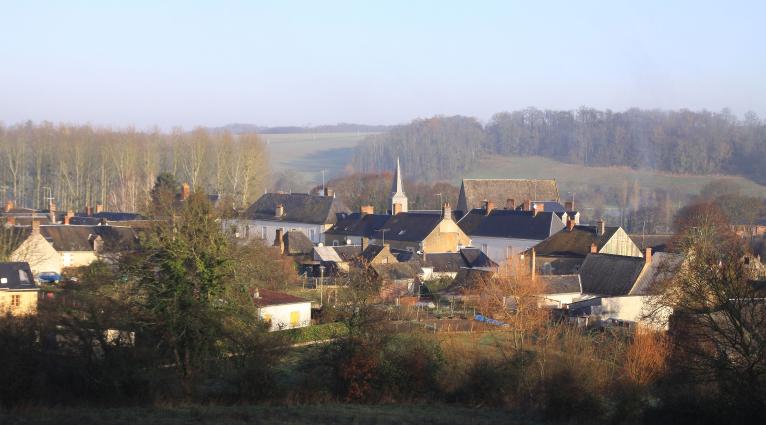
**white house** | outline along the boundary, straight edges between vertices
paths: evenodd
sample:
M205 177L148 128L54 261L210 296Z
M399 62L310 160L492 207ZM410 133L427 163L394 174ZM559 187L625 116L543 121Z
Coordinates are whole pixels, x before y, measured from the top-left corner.
M324 243L324 232L334 225L338 221L338 216L350 212L339 199L335 198L331 190L326 189L324 195L316 195L301 193L267 193L263 195L254 203L238 218L227 222L227 227L234 227L238 237L248 239L257 238L262 239L269 244L273 243L276 237L277 229L282 229L283 233L293 230L301 231L315 244Z
M258 309L258 316L263 320L270 324L269 331L276 331L309 326L311 322L311 301L302 298L281 292L264 289L256 289L253 295L253 299L254 303Z

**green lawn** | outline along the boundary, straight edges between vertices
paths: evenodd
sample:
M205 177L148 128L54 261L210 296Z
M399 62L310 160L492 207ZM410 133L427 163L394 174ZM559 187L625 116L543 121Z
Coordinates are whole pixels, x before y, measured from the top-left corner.
M292 170L298 172L307 180L311 182L321 182L321 170L326 170L326 176L333 176L343 173L347 164L351 161L354 147L367 136L374 133L290 133L286 134L264 134L260 136L267 145L270 153L272 168L276 171Z
M312 425L377 424L417 425L434 424L529 424L533 423L519 416L501 410L484 408L474 409L448 405L365 405L332 404L326 405L291 406L199 406L166 408L66 409L38 409L16 414L0 414L0 423L11 425L44 425L147 425L218 424L222 425L247 424L308 424Z
M553 178L557 180L562 198L567 197L567 192L582 190L588 185L596 184L604 186L621 187L626 181L631 185L635 179L643 189L660 188L678 191L683 194L697 194L705 184L717 179L729 179L739 184L743 189L743 193L755 196L766 197L766 187L743 177L712 175L682 175L645 170L636 170L626 167L589 167L564 163L541 157L531 157L493 156L483 159L473 171L466 173L465 178ZM453 182L459 186L461 175Z

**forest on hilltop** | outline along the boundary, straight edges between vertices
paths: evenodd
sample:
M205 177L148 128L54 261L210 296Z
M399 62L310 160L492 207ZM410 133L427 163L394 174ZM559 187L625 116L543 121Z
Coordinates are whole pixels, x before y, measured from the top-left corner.
M680 110L670 111L631 109L624 112L603 111L584 107L574 111L541 110L533 108L495 114L486 126L473 118L458 116L418 119L406 125L398 126L385 133L370 136L357 147L352 161L353 171L365 173L390 169L398 156L412 177L429 181L450 179L474 168L484 155L542 156L565 162L590 166L622 166L685 174L726 174L741 175L761 183L766 183L766 123L753 113L747 113L742 120L726 110L718 112Z

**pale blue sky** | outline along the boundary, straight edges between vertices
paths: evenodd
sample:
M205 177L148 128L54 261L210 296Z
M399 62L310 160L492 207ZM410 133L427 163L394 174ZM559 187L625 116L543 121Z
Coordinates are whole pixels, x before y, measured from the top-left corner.
M295 125L351 122L392 124L437 114L465 114L486 121L494 112L527 107L574 109L582 105L620 110L630 107L707 109L717 111L727 106L740 115L750 109L766 117L766 1L602 1L523 2L501 1L395 1L339 2L323 1L175 2L143 1L44 2L0 0L0 121L9 124L28 119L146 128L156 124L163 128L243 122L264 125Z

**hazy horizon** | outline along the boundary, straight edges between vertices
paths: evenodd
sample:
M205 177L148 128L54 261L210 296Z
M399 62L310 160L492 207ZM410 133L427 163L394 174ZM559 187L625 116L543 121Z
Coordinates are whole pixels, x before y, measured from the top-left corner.
M123 9L113 4L6 4L0 20L0 36L9 43L0 44L0 122L11 124L28 120L136 128L215 127L238 123L262 126L309 126L348 123L391 125L436 115L466 115L487 121L493 113L529 107L571 110L583 106L620 111L633 107L652 109L730 110L740 118L749 110L766 117L766 55L756 41L766 39L766 30L759 21L766 11L766 3L732 2L722 5L686 1L667 5L659 1L624 5L559 3L538 5L491 2L476 6L450 2L365 4L296 2L228 3L224 5L192 5L182 2L159 5L138 1Z

